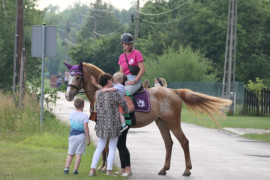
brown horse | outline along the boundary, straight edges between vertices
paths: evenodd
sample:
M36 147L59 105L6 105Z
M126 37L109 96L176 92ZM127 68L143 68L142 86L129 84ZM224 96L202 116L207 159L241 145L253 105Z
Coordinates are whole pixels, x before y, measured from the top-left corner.
M181 116L182 102L184 102L187 106L195 112L204 112L210 116L214 120L213 114L222 114L222 112L227 106L231 104L231 101L210 96L194 92L188 89L172 89L159 87L148 88L151 104L150 112L146 113L140 112L135 112L136 121L136 125L134 125L130 128L139 128L147 125L155 121L155 122L159 129L165 144L166 152L165 162L163 168L159 171L159 175L165 175L166 171L170 169L170 166L173 142L170 134L170 130L182 146L184 152L186 169L182 175L187 176L191 174L190 170L192 169L189 146L189 141L185 136L181 128ZM90 102L91 111L93 109L94 99L94 95L97 87L92 84L91 79L91 75L95 78L97 83L100 75L104 73L102 70L91 64L84 63L79 65L80 69L82 73L70 75L69 78L69 84L65 96L68 101L72 101L79 90L83 89ZM72 70L74 66L68 65L66 64L70 71Z

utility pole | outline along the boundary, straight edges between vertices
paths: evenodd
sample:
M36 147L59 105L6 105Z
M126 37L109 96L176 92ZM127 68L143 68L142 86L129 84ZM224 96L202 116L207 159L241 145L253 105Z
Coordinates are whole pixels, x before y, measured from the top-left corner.
M96 44L96 35L97 27L97 23L96 18L97 18L96 14L96 10L94 8L94 16L93 14L94 22L94 44Z
M69 34L70 32L70 26L69 21L67 21L66 26L66 38L65 42L66 54L66 59L68 63L69 61L69 57L67 51L68 53L68 42L67 44Z
M20 73L21 61L22 51L24 47L24 5L23 0L17 0L17 13L18 11L17 20L17 31L18 35L17 50L17 55L18 53L17 60L18 60L17 65L18 69L17 67L18 82L20 82Z
M225 52L224 73L223 80L222 97L228 99L232 100L232 104L229 109L230 113L234 114L235 112L235 100L236 96L235 91L235 75L236 57L236 53L237 23L237 0L229 0L228 20L227 27L226 48Z
M20 77L20 83L19 87L20 85L19 101L19 106L22 106L23 105L23 101L25 93L25 89L26 73L25 75L26 67L26 51L23 47L21 54L22 54L21 59Z
M15 105L16 103L16 98L15 93L16 89L16 85L17 69L17 42L18 36L17 31L17 27L18 11L18 1L16 1L16 10L15 23L15 27L14 42L14 55L13 70L13 84L12 88L13 92L13 99Z
M135 31L134 35L135 33L134 38L134 47L135 49L135 45L138 38L139 26L139 8L140 0L137 0L137 8L136 12L135 27Z

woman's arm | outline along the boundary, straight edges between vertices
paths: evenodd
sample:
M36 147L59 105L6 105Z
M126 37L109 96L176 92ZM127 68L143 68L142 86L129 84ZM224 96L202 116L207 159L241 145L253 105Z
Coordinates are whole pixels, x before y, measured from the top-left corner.
M87 142L87 146L91 145L90 144L90 137L89 130L88 123L84 123L84 129L86 137Z
M119 68L120 66L119 70L122 74L123 72L124 74L122 66L120 64Z
M100 91L105 92L113 92L117 91L117 89L113 87L109 88L104 88Z
M135 81L129 81L125 84L128 85L133 85L137 83L141 78L144 74L145 72L145 67L144 62L139 62L138 65L140 69L140 70L135 79L133 80Z

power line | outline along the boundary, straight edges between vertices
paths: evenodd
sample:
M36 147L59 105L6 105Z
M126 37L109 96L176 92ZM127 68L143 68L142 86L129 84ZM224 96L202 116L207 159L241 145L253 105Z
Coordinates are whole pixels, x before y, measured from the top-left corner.
M144 15L153 16L163 15L171 12L176 10L180 8L186 4L190 1L192 0L189 0L179 6L171 10L168 10L168 11L156 14L152 14L144 13L136 10L134 10L140 14Z
M190 17L192 15L188 15L188 16L183 17L180 19L174 20L176 21L168 22L161 23L145 20L147 19L140 18L142 21L148 23L158 25L163 25L177 23L186 18Z
M93 33L98 35L101 36L108 36L114 33L120 29L121 28L123 28L121 26L112 32L105 34L99 33L95 31L93 31Z

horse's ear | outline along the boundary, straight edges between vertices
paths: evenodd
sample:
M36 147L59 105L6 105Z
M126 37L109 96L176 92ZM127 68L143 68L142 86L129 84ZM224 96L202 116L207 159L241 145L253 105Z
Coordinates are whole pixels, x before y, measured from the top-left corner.
M79 69L82 73L83 71L83 66L82 61L79 65Z
M64 62L63 62L69 70L73 67L73 66Z

